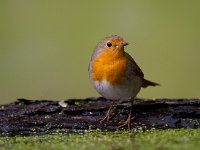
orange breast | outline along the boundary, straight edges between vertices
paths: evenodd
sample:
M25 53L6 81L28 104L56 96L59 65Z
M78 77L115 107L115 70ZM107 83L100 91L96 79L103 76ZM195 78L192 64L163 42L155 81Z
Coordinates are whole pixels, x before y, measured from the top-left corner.
M115 85L121 84L125 78L126 66L126 58L124 54L124 52L118 52L110 50L105 50L95 59L93 60L92 69L92 77L93 81L100 81L105 80L109 82L110 84Z

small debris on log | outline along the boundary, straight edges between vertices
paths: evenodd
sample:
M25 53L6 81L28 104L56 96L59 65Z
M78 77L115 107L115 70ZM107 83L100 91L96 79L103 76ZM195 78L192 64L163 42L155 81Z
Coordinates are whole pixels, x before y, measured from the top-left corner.
M130 101L122 101L116 102L113 108L113 112L114 114L110 120L106 123L100 124L99 120L104 116L109 107L112 102L111 100L107 100L101 97L99 98L77 99L71 99L63 101L37 100L33 100L19 99L16 102L4 105L0 105L0 135L18 135L51 133L57 131L57 130L65 132L72 132L75 130L92 130L97 129L113 131L118 130L119 122L125 120L128 116L130 105ZM131 129L158 129L181 128L200 128L200 99L158 99L154 100L146 99L135 99L132 112L134 119L131 125Z

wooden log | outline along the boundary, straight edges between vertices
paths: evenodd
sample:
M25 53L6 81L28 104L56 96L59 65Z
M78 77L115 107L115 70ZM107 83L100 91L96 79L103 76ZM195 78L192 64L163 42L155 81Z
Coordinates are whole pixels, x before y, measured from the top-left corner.
M66 132L72 132L76 130L90 130L94 129L109 130L113 131L118 130L119 122L125 120L128 116L130 105L130 101L122 101L116 102L113 108L113 112L114 114L110 120L106 123L100 125L99 119L103 117L108 109L109 105L113 102L111 100L107 100L101 97L99 98L75 99L71 99L63 101L37 100L33 100L19 99L16 102L4 105L0 105L0 135L33 134L40 134L53 132L57 131ZM131 129L152 129L187 128L200 128L200 99L157 99L153 100L147 99L135 99L132 112L134 119L131 124ZM125 126L124 129L128 129Z

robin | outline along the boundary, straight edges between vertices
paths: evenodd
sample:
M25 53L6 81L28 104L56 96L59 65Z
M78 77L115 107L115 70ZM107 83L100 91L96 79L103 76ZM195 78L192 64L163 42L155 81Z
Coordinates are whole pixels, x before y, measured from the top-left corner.
M144 79L144 75L142 71L130 55L124 51L124 47L130 44L121 37L117 35L112 35L105 38L98 43L94 51L88 68L90 81L93 86L100 95L107 99L111 99L112 103L107 112L104 118L101 119L100 122L101 123L110 119L112 112L112 108L115 101L120 100L131 100L131 106L128 118L118 127L128 126L129 129L132 118L131 114L132 110L133 100L139 92L141 88L145 88L149 86L156 86L160 84Z

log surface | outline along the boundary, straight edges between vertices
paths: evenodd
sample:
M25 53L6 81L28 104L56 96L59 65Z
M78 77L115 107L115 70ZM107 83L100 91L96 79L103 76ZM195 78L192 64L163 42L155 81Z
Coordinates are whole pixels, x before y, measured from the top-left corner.
M90 130L94 129L109 130L113 131L118 130L119 122L125 120L128 116L130 105L130 101L122 101L116 102L113 108L113 115L111 119L107 122L103 124L100 124L99 119L105 116L105 114L109 107L109 106L113 102L100 97L101 98L75 99L71 99L61 102L57 101L43 100L32 100L20 99L16 102L4 105L0 105L0 135L39 134L55 132L57 130L62 130L65 132L71 132L75 130ZM200 99L158 99L154 100L146 99L136 99L134 102L132 113L134 117L133 122L132 120L131 128L142 129L152 129L187 128L200 128Z

